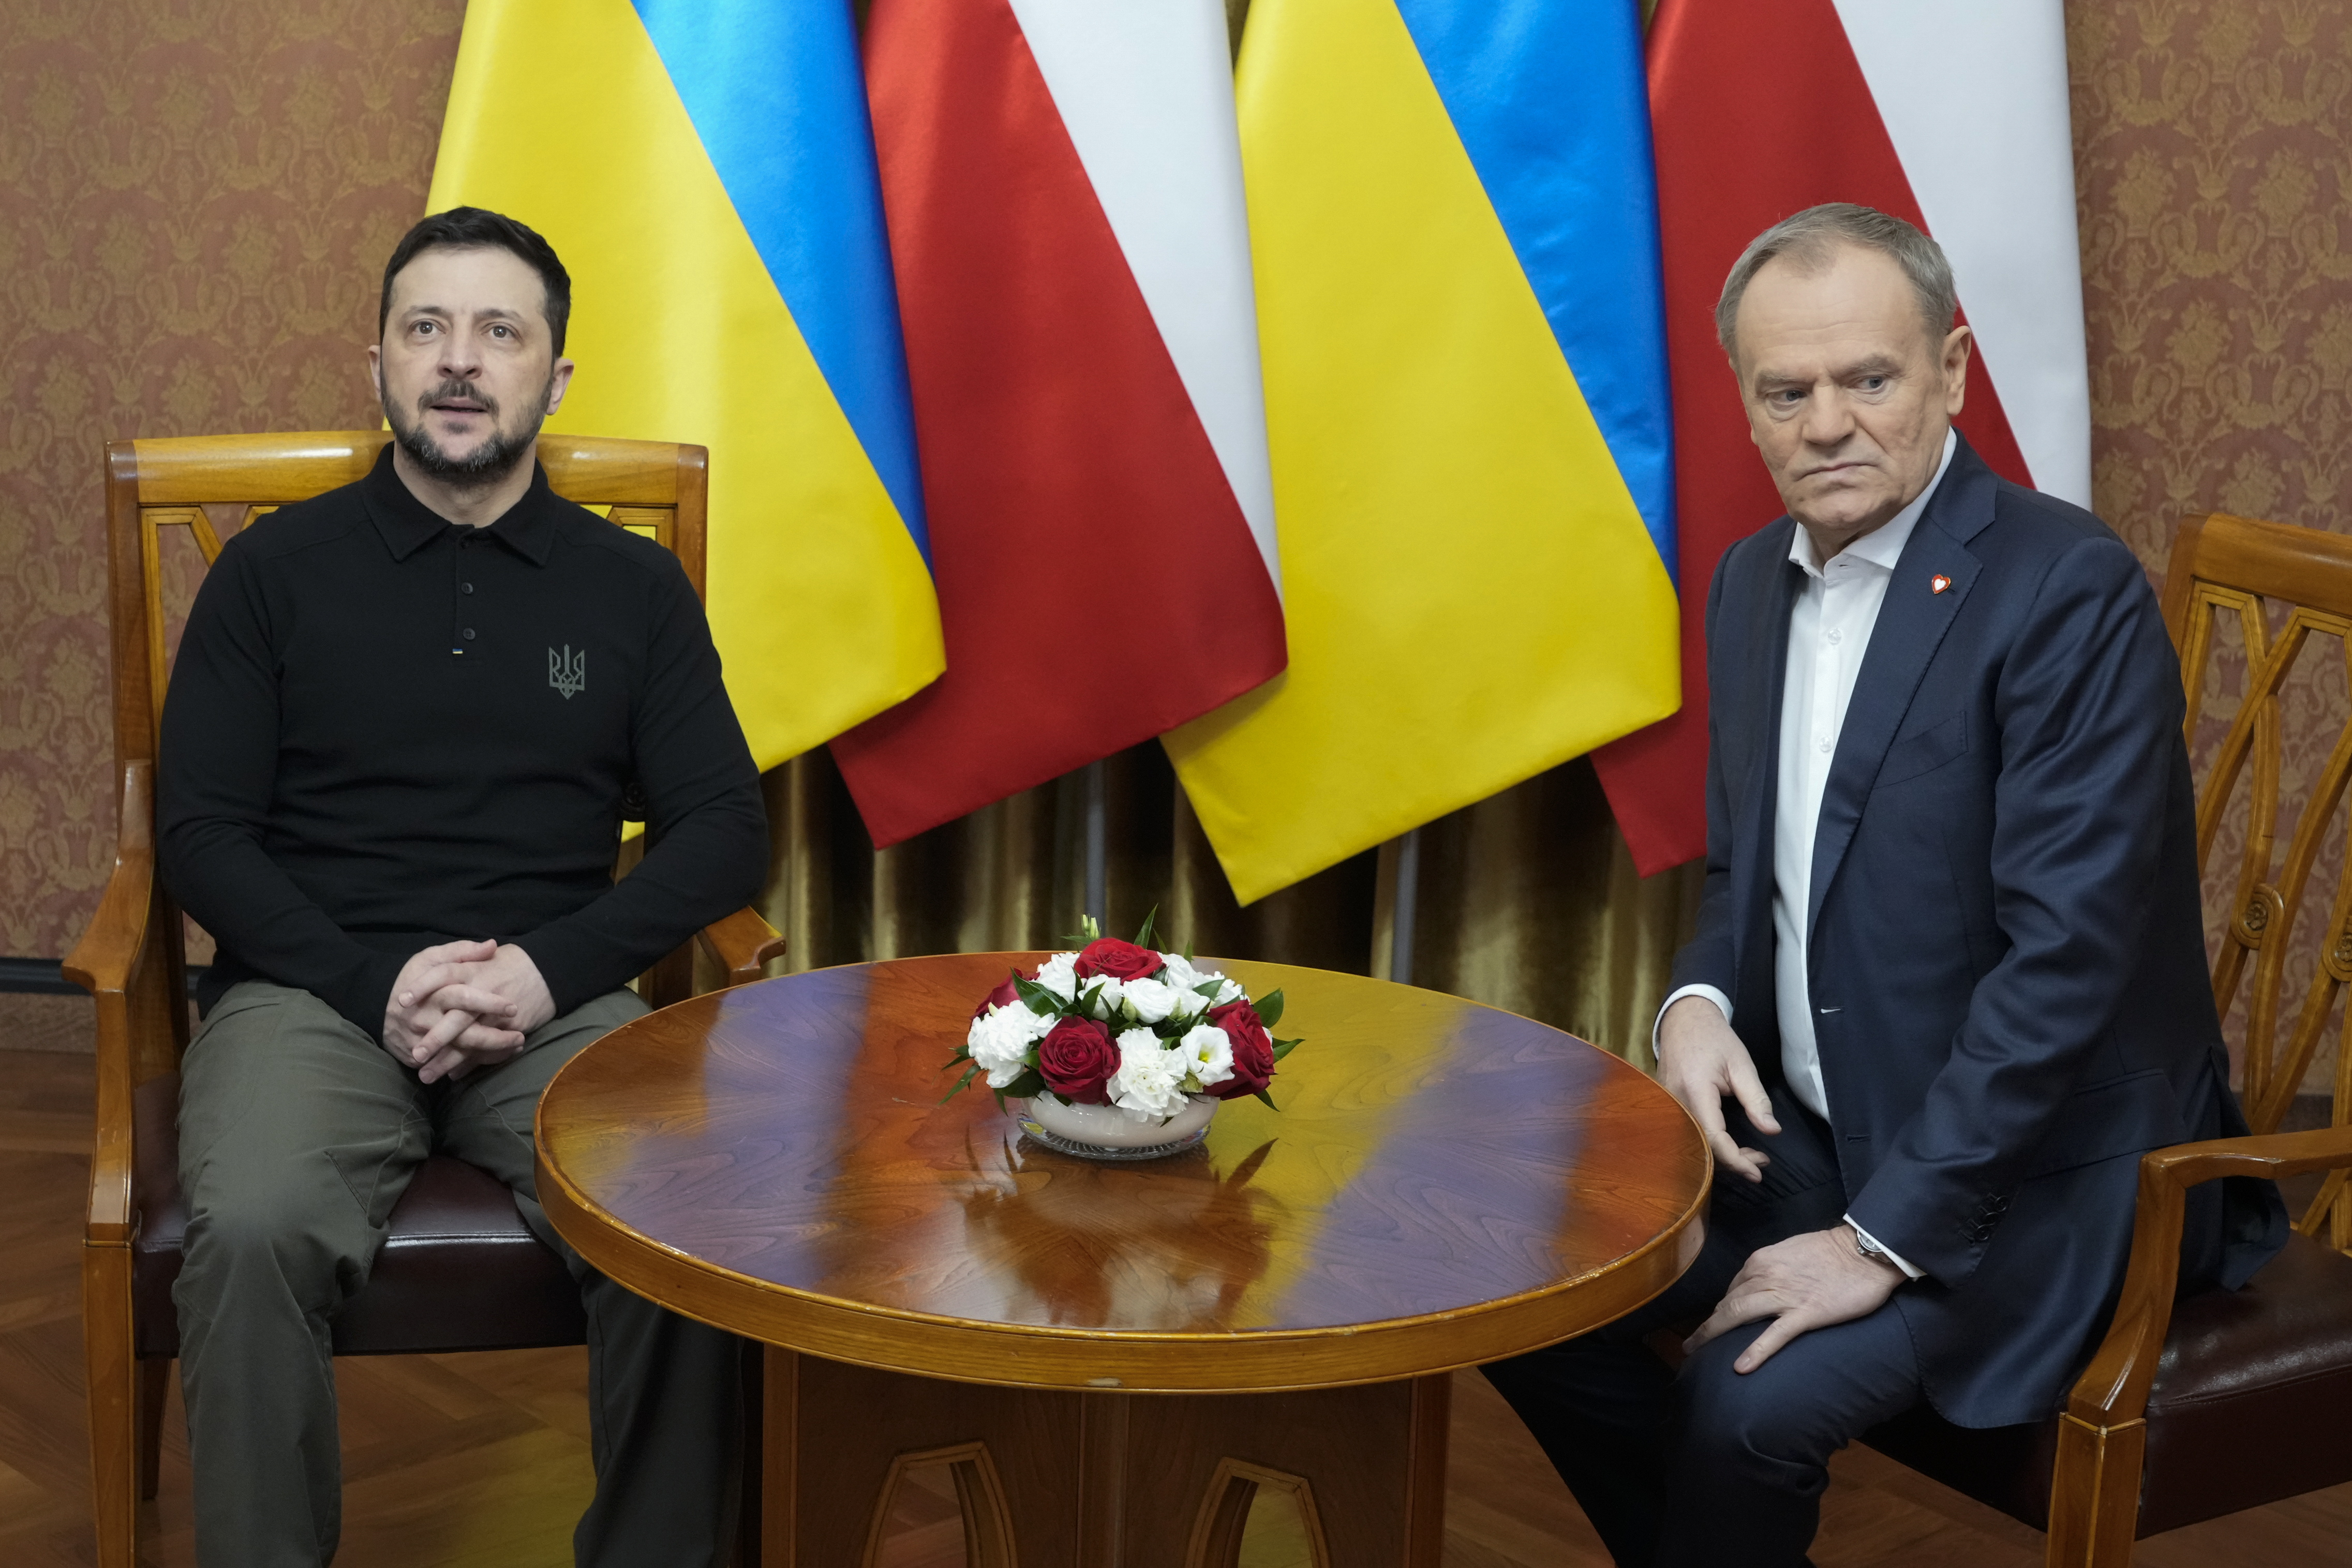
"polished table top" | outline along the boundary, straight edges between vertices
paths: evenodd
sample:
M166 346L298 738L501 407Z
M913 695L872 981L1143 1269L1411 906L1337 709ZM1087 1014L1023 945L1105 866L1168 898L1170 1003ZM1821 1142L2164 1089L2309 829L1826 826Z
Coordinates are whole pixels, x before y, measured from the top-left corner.
M809 972L700 997L614 1030L559 1072L539 1108L540 1197L559 1228L593 1263L636 1291L737 1332L836 1360L979 1383L1170 1391L1322 1386L1414 1376L1523 1351L1609 1322L1665 1288L1696 1253L1710 1164L1694 1124L1661 1088L1625 1062L1550 1027L1440 993L1329 971L1209 958L1259 997L1279 986L1287 998L1280 1033L1305 1037L1272 1086L1279 1113L1250 1099L1221 1106L1202 1147L1158 1161L1100 1165L1035 1146L982 1088L940 1103L956 1074L943 1071L979 998L1030 954L928 956Z

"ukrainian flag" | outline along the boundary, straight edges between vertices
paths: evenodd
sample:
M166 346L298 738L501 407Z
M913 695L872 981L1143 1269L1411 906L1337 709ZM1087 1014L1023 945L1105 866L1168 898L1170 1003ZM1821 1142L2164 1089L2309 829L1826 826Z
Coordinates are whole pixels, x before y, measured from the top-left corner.
M581 367L552 428L709 446L709 614L734 704L760 766L771 767L890 706L937 677L945 661L928 553L908 386L867 111L849 0L471 0L427 207L478 204L513 215L546 235L573 276L575 308L566 350Z
M1237 87L1289 655L1285 674L1166 737L1165 744L1239 897L1247 902L1662 717L1680 701L1670 435L1654 183L1636 0L1255 0L1244 38Z

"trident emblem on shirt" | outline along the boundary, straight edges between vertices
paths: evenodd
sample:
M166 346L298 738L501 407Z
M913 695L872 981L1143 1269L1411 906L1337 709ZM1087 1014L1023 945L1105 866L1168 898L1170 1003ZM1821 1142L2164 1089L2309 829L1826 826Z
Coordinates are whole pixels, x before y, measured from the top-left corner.
M586 650L583 648L575 656L567 643L560 653L553 648L548 649L549 685L567 700L584 687Z

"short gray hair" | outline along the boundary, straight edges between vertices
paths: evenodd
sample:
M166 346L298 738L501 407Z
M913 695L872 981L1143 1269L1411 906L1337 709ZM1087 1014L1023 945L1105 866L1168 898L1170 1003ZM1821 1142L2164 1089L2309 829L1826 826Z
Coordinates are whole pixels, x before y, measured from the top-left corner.
M1939 342L1952 327L1958 304L1955 283L1948 259L1938 243L1904 219L1853 203L1827 203L1809 208L1773 225L1748 246L1731 269L1715 311L1719 343L1736 363L1735 320L1748 287L1759 272L1775 259L1785 258L1807 274L1825 270L1839 249L1851 246L1876 252L1893 258L1903 269L1912 286L1931 340Z

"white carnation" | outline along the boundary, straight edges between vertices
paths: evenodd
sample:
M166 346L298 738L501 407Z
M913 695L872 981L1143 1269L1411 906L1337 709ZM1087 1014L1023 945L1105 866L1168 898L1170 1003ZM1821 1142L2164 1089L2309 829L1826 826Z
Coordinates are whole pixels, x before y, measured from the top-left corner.
M1138 1122L1164 1119L1181 1110L1186 1101L1182 1084L1188 1067L1181 1054L1165 1050L1158 1037L1146 1028L1126 1030L1117 1038L1123 1060L1108 1085L1113 1104L1129 1118Z
M1161 953L1163 967L1156 977L1176 989L1188 990L1208 977L1181 954Z
M1031 1047L1052 1029L1055 1019L1034 1013L1024 1003L996 1006L973 1020L967 1036L967 1049L972 1060L985 1071L991 1089L1002 1089L1010 1085L1026 1069Z
M1178 1007L1181 994L1157 978L1139 978L1125 982L1122 988L1123 1000L1140 1021L1149 1024L1157 1023L1168 1018Z
M1054 955L1042 964L1034 981L1067 1003L1075 998L1076 988L1074 967L1077 955L1074 952L1061 952Z
M1218 1027L1203 1024L1192 1028L1177 1043L1175 1053L1181 1057L1190 1074L1203 1088L1230 1079L1233 1075L1233 1053L1230 1040L1224 1030Z

